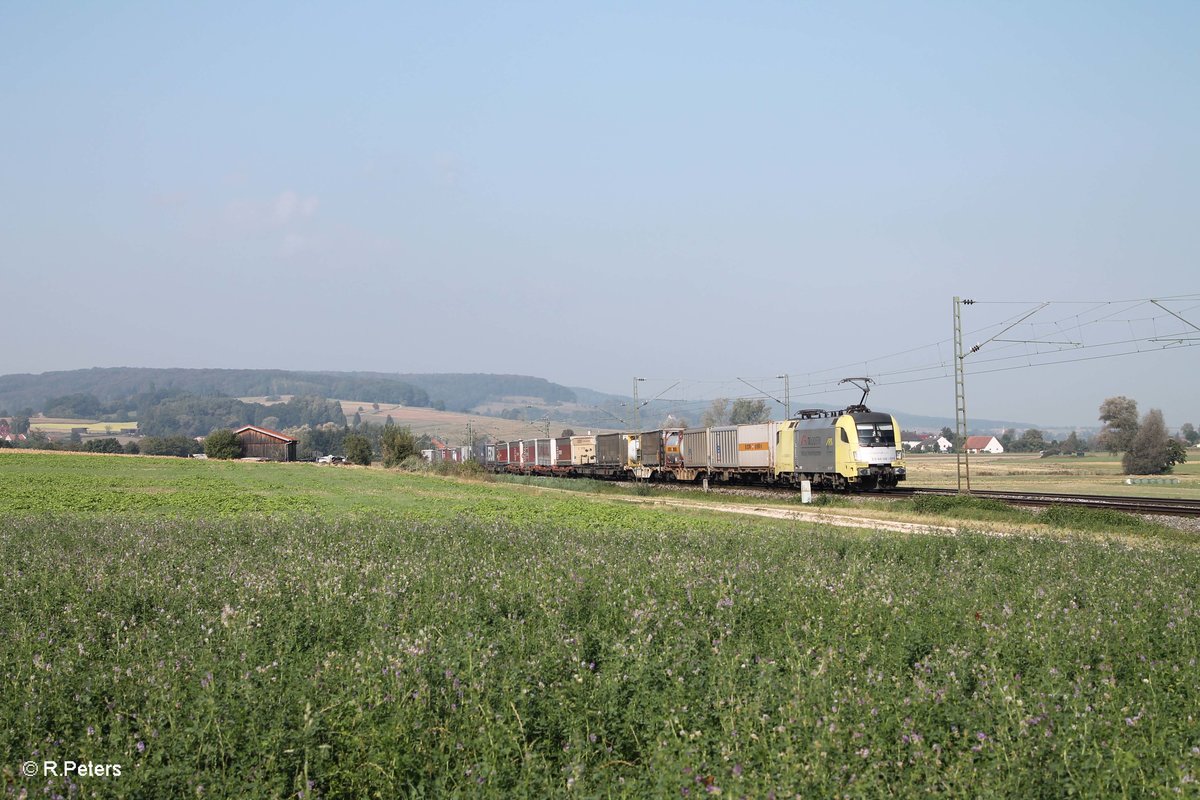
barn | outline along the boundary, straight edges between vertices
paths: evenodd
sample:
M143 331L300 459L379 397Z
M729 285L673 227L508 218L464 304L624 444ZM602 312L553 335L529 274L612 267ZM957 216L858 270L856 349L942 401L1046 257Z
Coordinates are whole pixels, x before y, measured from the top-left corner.
M298 440L277 431L252 425L248 425L234 431L242 445L243 457L279 461L296 461Z

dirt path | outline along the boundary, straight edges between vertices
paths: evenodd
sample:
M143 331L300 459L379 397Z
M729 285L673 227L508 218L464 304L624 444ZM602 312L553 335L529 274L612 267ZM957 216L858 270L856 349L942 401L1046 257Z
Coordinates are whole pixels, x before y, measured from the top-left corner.
M864 528L909 533L940 534L955 534L959 531L956 527L884 520L873 518L848 516L811 511L805 511L767 506L756 506L741 504L725 504L701 503L661 498L620 497L612 499L662 507L744 514L805 522L812 522L841 527Z

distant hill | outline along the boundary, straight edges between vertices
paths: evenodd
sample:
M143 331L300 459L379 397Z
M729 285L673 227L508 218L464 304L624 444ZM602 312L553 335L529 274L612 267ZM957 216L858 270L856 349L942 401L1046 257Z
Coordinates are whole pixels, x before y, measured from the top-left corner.
M567 387L533 376L470 373L412 374L359 371L353 372L225 369L143 368L115 367L0 376L0 409L15 413L27 408L43 412L48 399L90 394L106 405L149 394L249 397L280 395L314 396L390 406L425 407L463 413L523 420L529 429L563 427L630 430L633 426L632 399L628 396L608 394L581 387ZM903 411L879 408L895 414L906 430L935 431L955 425L953 418L912 414ZM662 400L644 402L638 413L643 429L659 425L672 414L680 415L678 404ZM999 432L1007 428L1024 429L1038 426L1024 422L972 418L971 432ZM697 405L683 415L694 427L703 413Z
M470 374L446 373L442 374L400 374L391 376L423 389L435 403L443 403L448 410L469 411L491 400L517 396L540 398L545 404L576 402L575 392L571 389L540 378L518 375L474 373ZM363 375L383 375L376 373L356 373Z
M367 377L353 373L218 369L171 369L118 367L0 376L0 407L14 411L28 406L40 411L48 399L76 394L89 394L108 404L141 394L166 391L204 396L221 396L316 395L326 397L356 397L372 401L424 406L430 403L429 395L417 386L392 377Z
M548 403L574 400L571 390L540 378L510 375L450 374L429 375L403 375L374 372L321 372L274 370L153 368L115 367L0 376L0 409L14 413L27 407L40 412L48 399L80 394L91 395L106 404L149 393L164 392L231 397L283 395L304 395L421 407L437 406L466 412L490 398L518 395L539 398Z

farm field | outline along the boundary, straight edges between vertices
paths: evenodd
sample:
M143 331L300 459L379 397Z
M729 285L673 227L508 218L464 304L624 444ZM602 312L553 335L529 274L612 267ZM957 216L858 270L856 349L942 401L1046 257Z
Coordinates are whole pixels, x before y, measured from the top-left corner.
M1061 457L1041 458L1036 454L975 455L970 456L971 488L985 490L1017 490L1082 494L1134 495L1188 499L1200 499L1200 451L1193 448L1189 450L1189 462L1176 467L1171 475L1155 477L1178 480L1178 484L1126 484L1119 456L1091 453L1083 457ZM908 470L908 485L935 488L952 488L957 486L956 460L954 455L908 455L905 460Z
M1200 620L1196 596L1200 549L1188 540L1157 536L993 536L988 522L957 522L957 535L907 535L648 507L570 492L367 469L0 451L0 677L0 748L5 796L206 797L516 796L653 797L1000 796L1193 796L1200 773ZM121 764L120 777L24 776L24 761Z
M42 431L48 433L68 433L77 428L86 428L86 433L90 435L118 435L122 430L131 429L136 430L138 425L137 421L109 422L100 422L93 420L74 420L54 418L36 418L31 421L30 429L34 431Z
M470 441L468 428L478 437L488 436L500 441L546 436L546 421L536 423L489 416L382 403L376 411L370 401L338 400L347 419L352 419L357 412L363 421L375 425L384 425L389 415L396 424L409 427L416 436L429 435L455 445ZM550 420L550 436L557 436L564 428L583 429L577 424ZM241 397L244 402L269 403L265 397ZM531 420L538 420L546 412L530 409L529 414ZM594 432L605 432L606 429L590 428ZM566 411L577 407L573 405L566 405ZM285 401L291 396L283 395L280 400ZM511 405L520 406L515 399Z

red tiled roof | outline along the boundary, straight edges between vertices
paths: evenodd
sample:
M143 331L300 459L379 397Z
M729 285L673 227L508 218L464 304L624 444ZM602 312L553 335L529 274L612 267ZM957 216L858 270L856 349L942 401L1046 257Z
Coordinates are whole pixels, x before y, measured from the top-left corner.
M298 440L280 432L253 425L247 425L233 432L236 436L248 431L252 431L260 433L284 442L297 442Z
M992 436L969 436L966 441L965 445L966 449L982 449L987 446L988 446L994 437Z

